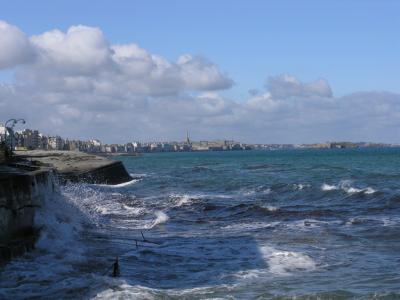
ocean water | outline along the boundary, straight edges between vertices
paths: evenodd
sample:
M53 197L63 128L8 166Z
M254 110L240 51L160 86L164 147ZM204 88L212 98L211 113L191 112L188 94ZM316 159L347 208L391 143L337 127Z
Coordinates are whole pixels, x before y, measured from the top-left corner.
M35 250L13 261L0 270L0 299L7 299L288 299L400 299L400 149L365 150L208 152L204 153L164 153L120 158L135 179L129 183L113 186L71 184L60 188L59 194L48 196L35 221L42 227L42 234ZM110 276L110 267L118 255L122 275L116 279ZM141 231L147 241L142 241Z

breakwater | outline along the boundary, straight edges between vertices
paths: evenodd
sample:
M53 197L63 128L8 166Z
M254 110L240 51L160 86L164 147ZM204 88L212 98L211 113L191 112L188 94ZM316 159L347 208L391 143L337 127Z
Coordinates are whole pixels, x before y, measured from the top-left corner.
M75 182L80 182L104 184L118 184L132 180L120 161L114 161L99 157L78 152L72 153L65 151L50 152L42 151L19 152L13 162L5 162L0 165L0 264L34 247L35 242L40 232L40 228L35 225L35 216L37 209L40 209L46 197L52 197L58 187L58 183Z
M25 151L17 152L18 157L24 159L33 161L37 164L54 168L56 170L61 182L63 183L67 181L76 182L82 182L98 184L120 184L132 180L132 179L121 162L90 154L73 151L45 151L36 150L32 151Z
M14 165L2 166L0 169L0 263L4 262L34 247L35 240L39 231L35 226L34 221L36 209L41 207L42 199L54 193L57 186L54 170L50 168L23 166L25 165Z

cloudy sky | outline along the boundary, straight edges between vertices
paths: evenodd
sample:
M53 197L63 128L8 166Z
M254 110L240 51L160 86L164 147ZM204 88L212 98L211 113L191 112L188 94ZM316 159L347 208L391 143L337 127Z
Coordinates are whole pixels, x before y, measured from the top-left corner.
M30 1L9 1L1 1L0 24L0 121L11 117L26 118L28 126L45 133L80 139L99 138L105 142L125 142L135 140L183 140L187 129L195 140L224 138L257 143L296 143L335 140L399 142L400 108L400 1L340 1L331 4L314 1L302 1L296 4L292 1L244 1L233 5L228 1L203 1L196 5L181 1L156 2L152 1L99 1L82 4L78 1Z

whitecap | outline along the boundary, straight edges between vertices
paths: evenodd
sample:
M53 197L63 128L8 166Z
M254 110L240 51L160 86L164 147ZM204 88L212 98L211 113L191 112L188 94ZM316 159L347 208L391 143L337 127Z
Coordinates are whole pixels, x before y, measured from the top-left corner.
M352 184L352 180L341 180L338 185L330 185L325 183L321 186L321 190L324 191L341 190L349 194L354 194L363 192L365 194L372 194L376 192L376 190L370 187L362 188L358 188L351 185Z
M321 186L321 190L324 191L328 191L337 190L338 188L338 187L334 185L330 185L325 183Z
M224 231L228 231L226 230L233 231L239 231L254 230L264 228L272 228L278 225L280 223L278 222L253 222L249 223L238 223L230 225L225 226L221 228Z
M143 213L146 210L142 207L133 207L123 204L122 207L124 210L129 211L129 212L135 214L133 215L138 215Z
M179 207L193 203L194 199L194 198L187 194L179 195L175 194L171 194L173 195L170 195L170 199L172 200L173 204L175 207Z
M311 186L308 184L303 184L299 183L301 184L294 184L293 187L295 190L302 190Z
M261 206L271 212L275 212L275 211L279 210L279 207L270 205L265 205L267 206Z
M134 184L140 181L140 179L133 179L130 181L118 184L113 185L105 184L93 184L96 186L104 187L115 188L119 188L129 186Z
M368 188L364 189L364 193L367 194L372 194L376 192L377 191L370 187L366 187Z
M297 252L291 251L278 250L272 247L268 246L263 246L259 248L259 250L263 257L267 262L269 266L269 271L276 275L287 276L294 272L301 271L312 271L316 269L316 265L315 261L306 254Z
M144 227L149 229L154 227L160 224L166 223L169 219L169 216L165 213L161 211L157 211L155 212L156 218L150 225L151 226L146 226Z
M363 191L364 190L352 187L347 187L349 188L343 188L344 191L350 194L359 193Z

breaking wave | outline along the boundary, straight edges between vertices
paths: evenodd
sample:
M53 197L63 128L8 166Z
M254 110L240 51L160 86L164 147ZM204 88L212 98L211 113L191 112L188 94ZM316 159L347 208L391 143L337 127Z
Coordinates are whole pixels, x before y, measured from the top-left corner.
M294 272L303 271L312 271L316 269L316 265L315 261L305 254L297 252L280 250L267 246L260 247L260 251L267 262L269 266L269 271L274 274L279 275L289 275Z
M326 191L341 190L349 194L361 193L368 194L372 194L376 192L377 191L370 187L362 188L357 188L352 186L352 181L348 180L342 180L336 185L331 185L324 183L322 184L321 189L322 191Z
M156 218L151 224L151 225L145 227L148 229L150 229L158 225L165 223L169 220L169 216L165 213L161 211L156 211L155 214Z
M117 188L126 187L134 184L140 181L140 179L133 179L130 181L118 184L113 185L101 184L96 184L96 186L104 187L109 188Z

